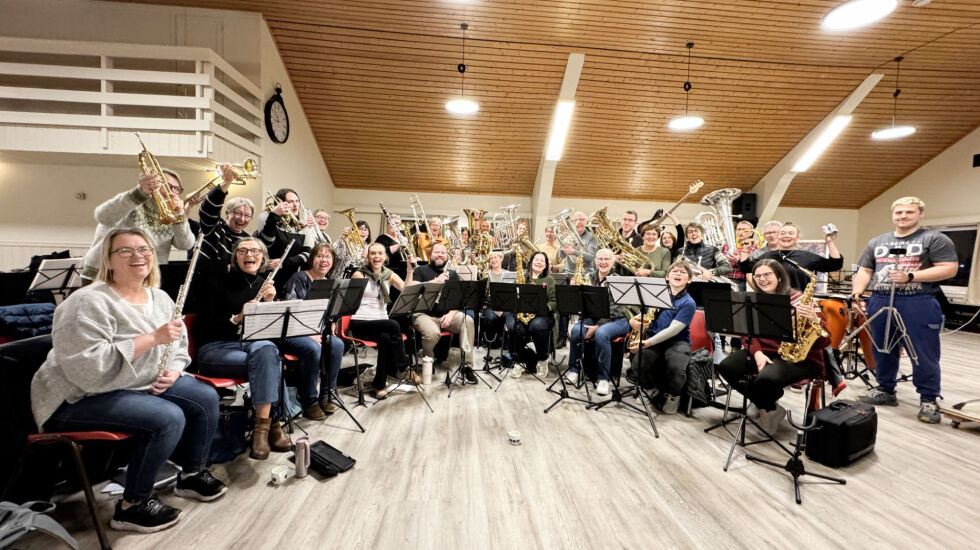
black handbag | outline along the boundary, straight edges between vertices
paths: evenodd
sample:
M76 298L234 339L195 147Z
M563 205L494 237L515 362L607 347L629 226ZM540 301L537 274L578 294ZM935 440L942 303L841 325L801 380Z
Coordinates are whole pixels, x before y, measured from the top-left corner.
M830 467L837 467L849 464L866 455L874 449L877 429L877 416L874 406L853 401L837 400L813 414L814 428L807 433L806 454L810 459Z

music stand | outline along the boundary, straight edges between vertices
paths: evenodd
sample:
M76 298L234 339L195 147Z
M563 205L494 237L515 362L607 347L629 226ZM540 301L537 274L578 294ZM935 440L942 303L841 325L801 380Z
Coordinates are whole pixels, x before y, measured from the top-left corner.
M464 316L459 334L461 357L459 366L451 373L451 369L447 369L445 383L449 389L447 398L451 397L454 387L453 382L459 380L461 386L466 384L463 368L466 364L464 347L467 339L465 318L467 310L475 311L481 307L486 291L487 279L481 280L450 280L445 283L438 299L438 303L441 309L448 311L457 310ZM484 379L477 377L481 381L491 387ZM474 330L479 334L476 324ZM474 346L476 340L474 334Z
M515 316L515 323L521 323L516 318L517 314L525 313L537 315L550 315L547 302L547 288L539 284L531 284L491 283L491 306L498 305L494 309L510 313ZM529 368L525 370L544 385L546 383L539 378L534 370ZM495 391L499 390L506 378L501 378ZM516 359L512 357L511 369ZM494 303L495 293L498 297Z
M580 374L579 383L580 387L584 386L586 393L586 399L569 394L566 382L566 374L574 365L568 364L564 371L559 372L558 377L546 390L560 396L543 411L547 413L566 398L588 404L592 403L583 362L585 345L584 334L584 324L581 320L587 318L597 319L606 318L610 315L609 306L609 293L607 288L603 287L576 285L560 285L555 287L558 313L565 315L579 315L580 319L579 328L579 343L581 347L577 367ZM555 389L556 384L562 385L560 390Z
M59 295L63 301L71 291L80 288L82 284L79 267L83 258L64 258L60 259L45 259L41 261L35 276L28 289L27 293L43 290L51 291L53 295Z
M321 373L329 372L329 365L326 366L327 354L323 353L323 349L329 350L332 348L333 326L337 319L353 314L357 311L367 284L367 279L345 279L341 280L324 279L313 281L311 287L306 296L306 300L329 299L329 307L324 312L322 324L321 342L326 342L325 346L321 344ZM365 429L346 406L336 388L328 388L329 395L351 419L364 434ZM366 406L363 396L363 390L359 374L355 366L355 377L358 396L358 400L354 406ZM321 385L330 381L321 379Z
M405 286L403 290L393 305L388 317L412 316L416 313L425 313L432 310L436 306L444 283L437 283L428 282ZM413 344L412 363L408 365L405 372L395 387L401 386L411 370L420 374L420 369L416 362L415 338L416 334L413 321L408 324L411 335L410 339ZM430 412L435 412L432 408L424 394L424 388L420 385L416 385L419 394Z
M320 334L323 316L329 305L329 300L292 300L276 302L246 302L243 308L243 328L241 341L266 340L282 340L293 337L310 336ZM293 430L292 415L286 410L283 386L283 371L280 367L279 393L279 404L290 434ZM306 432L300 427L301 431Z
M489 297L488 307L505 315L514 311L517 303L516 290L513 273L508 283L502 279L509 274L504 272L501 282L492 282L488 283ZM512 368L513 362L512 356L510 366L505 366L502 360L505 350L509 350L509 333L502 328L499 335L501 342L500 360L497 367L508 371ZM504 378L499 378L490 373L497 380L498 384L495 391L499 390ZM485 359L484 372L490 372L489 362ZM489 343L487 353L489 353Z
M641 315L640 335L644 335L647 328L643 322L642 314L649 307L661 309L673 309L673 303L668 283L664 278L640 277L608 276L607 281L607 287L615 303L621 305L631 305L640 307ZM643 406L642 410L631 404L623 401L623 395L620 391L618 381L614 382L611 398L605 401L588 405L587 408L593 408L597 410L611 403L619 403L646 415L652 427L655 437L659 439L659 434L655 424L653 416L647 403L648 399L645 393L639 385L638 375L633 387L627 390L627 394L635 394Z

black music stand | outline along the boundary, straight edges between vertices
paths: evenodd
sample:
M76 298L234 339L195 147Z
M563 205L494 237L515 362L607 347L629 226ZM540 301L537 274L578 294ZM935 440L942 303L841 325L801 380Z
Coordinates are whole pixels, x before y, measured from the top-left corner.
M317 335L321 332L320 327L324 313L329 308L329 300L314 300L304 301L295 300L279 302L250 302L245 304L243 310L243 330L241 336L241 341L262 340L283 340L287 338ZM283 376L284 370L280 367L279 392L279 405L282 417L285 421L288 434L293 432L293 418L286 408ZM301 426L300 431L307 433Z
M429 282L405 286L403 290L392 306L389 317L411 316L416 313L426 313L435 308L444 283L436 283ZM410 371L415 372L420 375L420 369L417 363L415 344L416 332L413 323L409 321L408 325L411 335L409 339L413 345L412 362L407 367L405 372L396 385L397 388L403 384ZM424 388L420 385L415 385L419 393L430 412L434 412L424 394Z
M50 291L54 295L60 296L62 301L74 290L82 287L79 266L83 258L62 258L60 259L45 259L41 261L35 276L28 289L27 293L44 290Z
M673 303L668 282L663 278L609 276L607 280L607 287L613 298L613 302L620 305L631 305L640 307L641 315L640 335L644 335L648 327L643 324L642 315L648 307L654 307L660 309L673 309ZM634 405L623 401L624 394L620 392L618 380L614 382L611 398L605 401L588 405L587 408L593 408L597 410L611 403L618 403L647 416L656 438L660 438L648 402L649 398L639 385L638 375L632 388L628 389L625 395L636 395L643 406L642 410Z
M547 289L539 284L491 283L491 307L515 316L515 323L521 322L516 319L517 314L524 313L539 315L551 315L547 303ZM537 376L535 369L526 369L533 377L543 384L546 383ZM499 390L506 378L501 378L495 391ZM511 369L516 359L512 357Z
M329 370L327 355L322 350L330 350L332 346L333 326L337 320L345 316L352 315L357 311L367 284L367 279L346 279L342 280L324 279L313 281L311 287L306 296L306 300L329 299L329 306L323 314L321 339L326 345L321 345L321 375ZM328 388L329 395L351 419L364 434L365 429L346 406L335 388ZM355 375L358 399L354 406L366 406L359 374L355 366ZM321 377L321 384L329 382Z
M447 369L445 383L449 390L447 398L451 397L454 387L454 382L458 381L460 386L464 386L466 382L463 368L466 364L465 357L465 352L462 348L465 344L464 335L466 310L476 311L481 307L486 291L487 279L474 281L470 280L450 280L445 283L438 299L439 308L446 311L457 310L461 312L464 317L460 335L460 350L461 354L460 363L456 369L451 373L451 369ZM491 387L483 378L477 377L481 381ZM476 324L474 330L479 334ZM474 346L476 342L476 335L474 335Z
M597 319L606 318L610 315L608 288L600 287L576 285L560 285L555 287L558 313L565 315L579 315L581 319L588 318ZM592 404L591 395L588 388L587 377L583 362L585 345L584 332L584 323L579 322L579 343L581 347L577 367L580 374L577 387L585 387L586 399L569 394L566 379L566 375L573 365L568 364L565 370L560 372L557 379L548 387L546 391L557 394L558 398L543 411L547 413L566 398L588 404ZM562 385L560 390L555 389L556 384Z

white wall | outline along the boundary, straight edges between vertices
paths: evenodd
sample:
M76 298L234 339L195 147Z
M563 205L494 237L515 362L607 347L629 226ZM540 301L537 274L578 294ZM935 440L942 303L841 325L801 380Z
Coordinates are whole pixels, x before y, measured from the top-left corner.
M265 135L262 139L262 176L256 184L232 188L232 194L250 197L261 210L265 191L286 187L297 189L309 209L331 204L333 184L265 21L255 13L78 0L0 0L0 36L211 47L262 89L264 99L272 96L277 82L281 84L291 124L290 139L284 144L275 144ZM93 209L106 199L135 185L138 175L136 158L101 158L82 155L32 154L28 155L0 152L0 251L0 270L23 267L32 254L67 248L82 252L94 233ZM161 163L179 171L188 192L212 177L180 159L161 159ZM80 191L88 196L83 202L72 197ZM243 159L221 159L238 163Z

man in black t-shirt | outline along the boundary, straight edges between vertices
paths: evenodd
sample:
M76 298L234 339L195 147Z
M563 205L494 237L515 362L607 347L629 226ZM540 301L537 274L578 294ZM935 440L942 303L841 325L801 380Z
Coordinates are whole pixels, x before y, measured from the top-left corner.
M421 337L423 356L434 358L434 350L441 336L441 331L459 334L463 353L463 372L468 382L477 383L472 367L475 330L473 318L458 310L452 310L444 313L432 312L433 314L419 313L413 314L413 325ZM448 280L461 280L457 272L445 270L448 259L448 249L442 242L436 242L431 248L429 264L416 267L405 284L410 285L428 282L438 282L443 283Z
M958 270L958 260L952 240L941 232L920 228L925 203L916 197L903 197L892 203L892 219L896 230L872 238L859 261L859 270L853 278L853 291L857 306L866 310L869 317L888 305L894 287L894 308L900 313L908 335L917 355L917 361L913 363L913 382L920 397L920 408L917 418L925 423L939 423L941 418L936 400L940 395L940 331L943 319L940 306L935 296L939 282L955 276ZM878 405L897 406L896 381L899 368L899 345L888 353L873 350L876 367L875 373L879 386L860 398L862 402ZM895 322L891 323L893 334L885 335L888 314L882 314L871 323L871 331L876 347L895 339ZM873 292L866 305L860 296L870 285Z
M762 259L774 259L780 262L787 271L791 287L798 290L803 290L810 281L810 277L796 266L802 267L810 271L827 273L840 270L843 265L843 258L836 246L837 233L833 233L825 236L825 240L829 257L825 257L797 248L799 237L799 227L792 223L787 222L779 228L778 249L758 255L743 252L740 256L740 262L739 267L742 273L751 273L755 263Z

